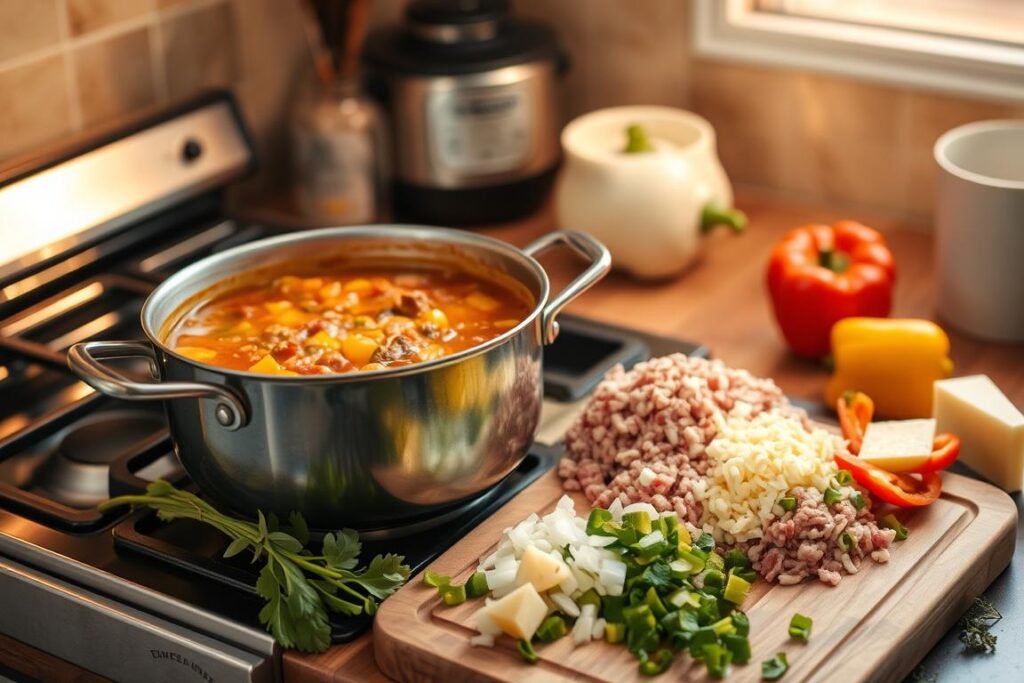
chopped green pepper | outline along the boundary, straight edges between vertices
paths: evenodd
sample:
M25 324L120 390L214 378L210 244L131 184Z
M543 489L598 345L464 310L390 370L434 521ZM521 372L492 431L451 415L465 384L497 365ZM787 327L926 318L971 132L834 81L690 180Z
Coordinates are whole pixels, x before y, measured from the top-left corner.
M613 517L611 512L606 509L600 508L594 508L589 515L586 527L586 533L589 535L612 535L603 529L605 524L612 521Z
M437 587L446 586L451 583L452 577L438 574L429 569L424 572L423 581L427 586Z
M711 629L719 636L734 634L736 630L733 624L730 616L726 616L710 626Z
M842 500L842 496L841 492L828 486L824 492L824 501L826 505L832 505Z
M651 144L647 137L645 130L639 125L635 124L627 127L626 131L627 139L627 143L622 153L631 154L651 152L655 149Z
M535 634L536 637L543 642L549 643L559 639L566 635L568 631L565 620L560 615L554 614L547 617L538 628Z
M681 588L666 596L665 601L672 605L673 608L678 609L688 606L695 608L700 606L700 597L698 593L690 591L685 588Z
M793 616L789 625L788 632L791 638L805 642L809 640L813 623L811 618L796 612Z
M860 492L856 491L849 497L851 502L857 510L863 509L867 504L864 498Z
M795 497L786 496L779 499L778 503L784 511L792 511L796 508L797 502Z
M722 644L731 652L733 660L738 664L745 664L749 662L751 655L751 647L747 636L736 634L728 634L721 637Z
M608 622L623 622L623 609L626 605L626 595L610 596L605 595L601 599L601 605L600 614Z
M645 596L645 604L649 607L656 618L659 619L667 614L667 610L654 587L649 587Z
M728 672L729 666L732 660L732 652L721 644L715 643L703 645L703 657L708 674L713 678L720 679L724 677Z
M449 606L454 606L459 605L465 602L467 598L467 593L464 585L447 585L445 586L439 586L438 589L445 604Z
M842 486L849 486L853 481L853 476L850 470L842 469L837 472L836 479L837 483Z
M731 569L735 567L746 568L750 566L750 562L745 553L736 548L732 548L725 556L725 567Z
M725 584L725 576L721 571L714 569L707 569L703 574L705 590L714 590L723 588Z
M841 534L838 540L838 544L841 550L848 553L857 543L853 536L847 532Z
M540 658L528 640L520 639L517 643L517 648L523 659L531 664L535 664Z
M768 681L775 681L782 677L788 669L788 664L785 652L779 652L773 658L762 662L762 679Z
M643 651L652 651L657 647L660 641L660 636L657 629L657 621L648 606L645 604L624 609L623 613L626 620L627 632L627 645L630 651L636 653Z
M625 527L633 529L641 536L651 533L652 529L651 521L647 511L639 510L623 514L622 518L622 522Z
M584 605L593 604L597 609L600 613L601 603L601 598L595 589L591 588L580 596L575 602L582 608Z
M480 597L486 595L489 591L485 575L481 572L475 572L466 583L466 593L468 597L473 598Z
M726 567L724 558L720 555L711 551L707 557L706 567L720 571L724 571Z
M689 564L689 571L692 573L699 573L705 568L706 560L695 552L691 551L679 551L677 559Z
M908 536L908 529L896 518L894 514L888 514L881 519L881 525L885 528L896 530L895 540L905 540Z

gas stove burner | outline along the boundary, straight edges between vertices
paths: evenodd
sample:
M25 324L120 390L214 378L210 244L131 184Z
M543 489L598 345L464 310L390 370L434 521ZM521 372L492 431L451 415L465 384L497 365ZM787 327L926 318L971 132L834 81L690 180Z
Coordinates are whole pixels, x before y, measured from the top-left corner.
M91 415L71 425L57 435L59 441L51 454L36 471L32 483L33 488L56 501L72 507L81 508L92 507L109 497L109 471L111 463L135 450L161 432L165 425L158 414L131 410L114 410Z

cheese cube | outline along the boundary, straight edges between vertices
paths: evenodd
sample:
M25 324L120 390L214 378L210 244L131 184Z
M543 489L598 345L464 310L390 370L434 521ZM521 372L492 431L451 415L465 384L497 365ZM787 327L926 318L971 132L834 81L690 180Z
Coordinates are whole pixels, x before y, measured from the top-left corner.
M548 607L535 588L532 583L526 583L507 595L483 608L485 615L498 627L505 633L516 639L530 640L548 613Z
M939 431L955 434L961 441L959 460L1008 492L1020 491L1024 485L1024 416L986 375L976 375L935 381L933 411Z
M518 587L530 582L540 593L556 586L571 575L568 566L562 561L530 544L525 550L521 558L515 582Z
M935 419L915 419L907 420L869 423L864 438L859 455L862 459L891 472L904 472L911 471L925 462L932 452L936 426Z

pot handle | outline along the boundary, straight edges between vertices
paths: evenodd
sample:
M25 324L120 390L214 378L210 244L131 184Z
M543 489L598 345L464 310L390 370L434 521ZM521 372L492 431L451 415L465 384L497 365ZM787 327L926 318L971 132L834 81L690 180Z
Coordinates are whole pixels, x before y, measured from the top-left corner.
M70 369L86 383L105 395L126 400L162 400L178 398L211 398L217 400L214 415L221 426L230 431L236 430L248 423L248 413L242 400L229 388L213 384L194 382L146 382L132 379L108 367L101 361L110 359L134 357L147 357L156 375L156 357L153 347L146 341L90 341L75 344L69 349L67 361Z
M586 269L548 303L542 312L542 340L545 345L553 343L558 336L559 328L556 317L567 304L598 282L607 274L611 265L611 255L605 246L587 234L571 230L557 230L544 235L522 249L526 254L533 257L558 244L564 245L590 261Z

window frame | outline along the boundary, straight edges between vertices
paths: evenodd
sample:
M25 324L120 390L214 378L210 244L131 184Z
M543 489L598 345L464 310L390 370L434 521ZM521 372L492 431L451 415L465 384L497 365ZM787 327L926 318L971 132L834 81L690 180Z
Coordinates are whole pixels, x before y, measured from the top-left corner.
M693 40L697 56L828 73L903 86L982 98L1024 102L1024 48L981 40L925 33L909 30L832 21L825 19L750 11L751 3L747 0L693 0Z

